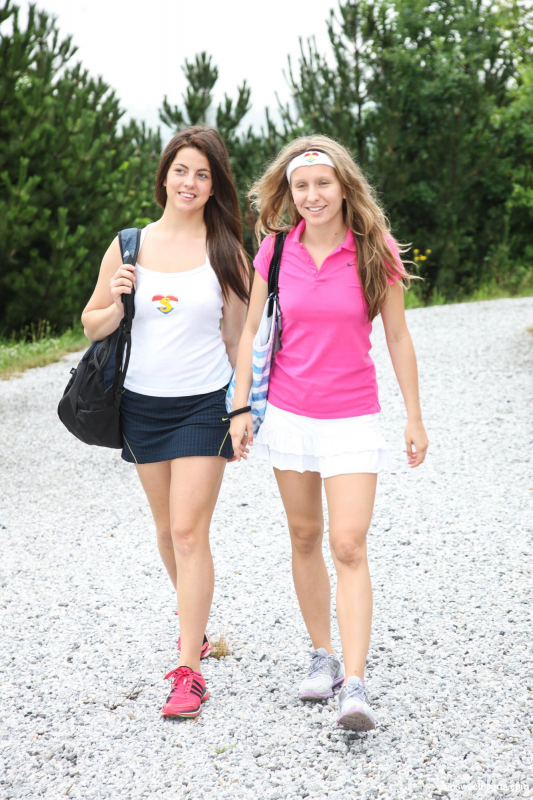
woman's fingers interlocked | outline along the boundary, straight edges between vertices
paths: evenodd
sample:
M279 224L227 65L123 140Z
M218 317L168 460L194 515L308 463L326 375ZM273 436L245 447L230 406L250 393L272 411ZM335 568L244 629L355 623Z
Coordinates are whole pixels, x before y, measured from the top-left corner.
M242 458L246 459L249 452L248 446L253 444L253 421L251 413L247 412L236 416L231 419L230 428L230 434L234 451L234 456L238 462Z

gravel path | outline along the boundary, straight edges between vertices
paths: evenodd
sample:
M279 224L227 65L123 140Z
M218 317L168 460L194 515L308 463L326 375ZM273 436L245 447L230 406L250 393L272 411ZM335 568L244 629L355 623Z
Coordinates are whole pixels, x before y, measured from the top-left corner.
M368 542L374 591L374 622L366 680L379 726L370 734L349 734L335 730L336 702L304 705L295 700L295 688L307 666L309 645L291 582L289 538L270 467L258 461L229 465L211 530L217 585L208 632L228 635L234 656L204 662L211 697L197 721L163 721L158 714L168 691L162 676L175 665L178 622L169 582L158 557L150 513L134 470L117 452L85 447L62 429L54 410L76 356L0 384L1 430L0 717L0 798L81 798L85 800L301 798L488 798L533 797L532 756L531 555L532 425L533 297L430 308L407 312L419 362L423 409L431 446L425 465L410 472L403 451L404 409L378 321L373 336L385 433L398 467L381 478Z

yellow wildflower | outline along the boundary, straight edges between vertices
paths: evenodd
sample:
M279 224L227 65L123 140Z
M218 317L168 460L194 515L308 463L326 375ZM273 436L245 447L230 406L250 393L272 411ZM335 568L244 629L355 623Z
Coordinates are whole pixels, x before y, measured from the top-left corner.
M432 250L430 249L426 249L426 254L431 254Z
M419 249L414 249L413 251L416 256L419 252Z
M427 260L427 256L426 256L422 254L418 257L420 261L421 260Z

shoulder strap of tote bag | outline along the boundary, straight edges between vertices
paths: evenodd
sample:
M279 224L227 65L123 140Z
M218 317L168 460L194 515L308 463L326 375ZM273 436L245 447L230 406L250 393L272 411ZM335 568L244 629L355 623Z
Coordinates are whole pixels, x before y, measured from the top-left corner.
M278 297L278 285L281 259L286 236L286 232L276 234L273 255L269 266L268 285L268 296L269 300L268 309L268 317L272 317L274 300Z
M131 350L131 331L133 319L135 315L135 306L134 299L135 291L133 287L131 294L122 293L122 298L124 306L124 315L119 327L120 335L118 339L115 364L115 371L113 385L116 402L120 404L120 394L122 390L129 362ZM118 236L122 259L121 263L135 265L140 247L141 229L137 228L129 228L119 232Z

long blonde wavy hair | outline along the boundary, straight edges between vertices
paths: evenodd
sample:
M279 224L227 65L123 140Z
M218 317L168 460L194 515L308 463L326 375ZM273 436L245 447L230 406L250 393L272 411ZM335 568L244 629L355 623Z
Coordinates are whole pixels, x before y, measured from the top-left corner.
M372 188L346 148L326 135L312 135L297 138L283 148L259 179L255 181L247 195L258 215L255 231L259 243L264 236L289 230L300 222L302 218L293 202L290 187L286 177L287 167L293 158L310 150L322 151L331 158L346 198L343 204L344 221L353 233L356 246L358 271L362 289L368 305L368 318L371 322L379 313L387 298L389 285L387 279L389 275L401 286L409 287L411 279L417 277L408 273L405 264L410 262L395 257L387 241L391 239L390 225ZM401 255L409 249L395 242Z

